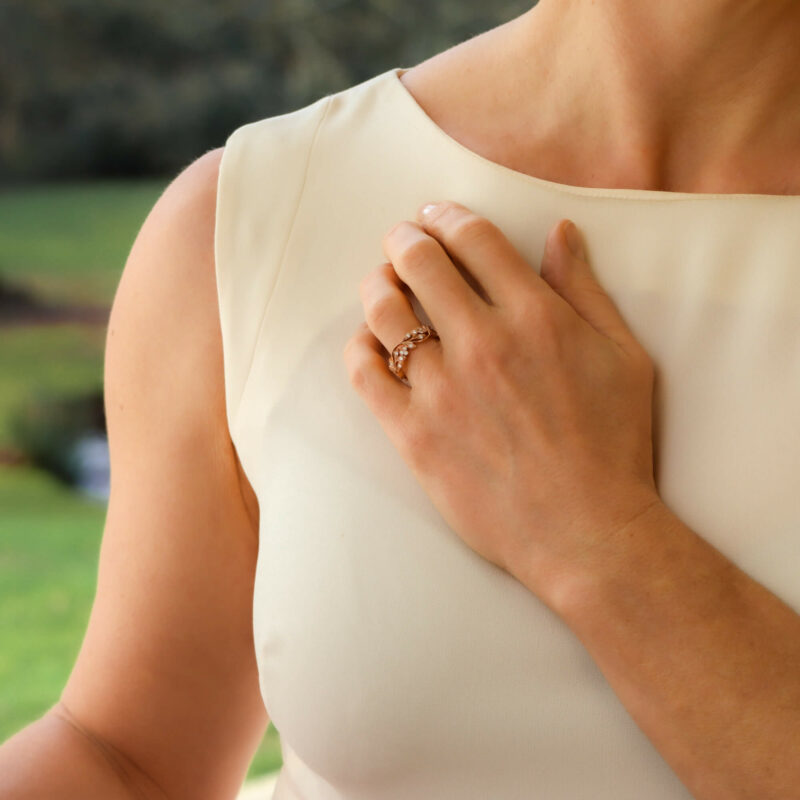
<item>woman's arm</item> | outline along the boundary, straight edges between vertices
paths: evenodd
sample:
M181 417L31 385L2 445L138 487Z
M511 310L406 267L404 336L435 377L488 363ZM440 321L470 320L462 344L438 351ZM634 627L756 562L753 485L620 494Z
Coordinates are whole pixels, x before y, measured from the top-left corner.
M661 504L656 504L626 528L613 562L586 564L586 579L573 581L557 610L585 646L628 711L697 800L800 800L800 615L731 562Z
M114 300L107 333L105 360L105 404L111 456L111 492L100 554L96 595L82 647L59 704L0 747L0 799L9 800L85 798L89 797L218 800L235 796L268 722L259 691L251 625L258 511L253 493L240 468L227 429L213 246L217 178L220 149L198 159L173 181L151 211L132 248Z

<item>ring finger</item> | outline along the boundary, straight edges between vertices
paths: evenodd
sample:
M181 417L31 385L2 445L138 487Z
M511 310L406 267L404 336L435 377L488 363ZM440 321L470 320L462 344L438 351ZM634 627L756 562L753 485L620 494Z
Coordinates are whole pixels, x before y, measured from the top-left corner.
M359 289L367 323L370 329L387 351L387 364L393 348L401 342L406 333L422 325L405 291L405 287L390 262L384 262L367 274L361 281ZM423 363L430 363L439 357L440 345L438 339L424 341L425 347L419 343L413 346L413 358L410 352L403 363L403 370L412 384L414 375Z

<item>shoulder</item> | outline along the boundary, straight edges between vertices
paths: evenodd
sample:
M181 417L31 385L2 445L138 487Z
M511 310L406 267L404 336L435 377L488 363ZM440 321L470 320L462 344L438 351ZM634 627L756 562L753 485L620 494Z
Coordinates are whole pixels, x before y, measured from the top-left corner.
M208 311L213 310L207 290L212 287L214 264L213 249L217 183L223 148L217 148L197 158L170 181L147 214L134 240L117 287L109 321L109 344L121 322L128 328L146 324L148 329L171 334L173 343L178 346L184 339L181 331L198 324L209 325ZM175 321L180 314L185 314L179 326ZM192 309L205 312L198 316Z
M207 264L213 264L213 234L219 172L225 148L216 148L197 158L172 179L158 198L143 222L128 257L120 284L120 290L125 280L157 281L153 288L162 293L177 281L182 282L202 272Z
M213 223L210 232L204 223L214 221L218 179L225 148L221 147L209 151L192 162L176 175L163 191L148 215L135 245L139 245L141 240L151 234L160 235L167 233L173 238L186 233L186 244L202 247L213 241ZM206 233L198 240L197 233Z
M172 449L188 466L199 449L210 449L221 454L230 454L230 437L226 417L222 347L215 278L214 235L218 177L224 150L218 147L197 158L171 180L149 211L135 237L116 290L108 322L105 355L104 381L109 439L113 460L115 446L129 458L151 458L152 448Z
M214 226L218 177L222 154L220 148L208 152L195 160L172 179L155 202L140 227L128 256L114 297L109 320L107 354L124 356L124 352L137 352L139 369L157 370L169 356L196 350L199 344L215 337ZM116 340L118 334L130 339L131 350L123 351Z

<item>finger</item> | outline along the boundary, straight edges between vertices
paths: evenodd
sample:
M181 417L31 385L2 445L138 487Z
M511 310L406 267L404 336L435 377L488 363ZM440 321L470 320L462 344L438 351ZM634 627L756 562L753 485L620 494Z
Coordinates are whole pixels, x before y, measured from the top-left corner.
M373 334L386 350L385 364L394 348L402 342L406 333L418 328L421 324L408 298L403 290L403 284L391 263L384 263L365 275L360 284L359 289L367 324ZM417 344L410 343L406 346L409 351L402 362L403 370L412 386L419 371L424 363L436 358L441 346L438 340L426 340ZM387 371L396 379L387 366ZM430 368L429 363L423 368Z
M444 245L447 252L454 257L478 280L494 305L511 307L520 296L537 289L550 293L550 289L499 228L492 222L458 203L448 201L436 204L425 214L422 210L431 205L420 207L417 217L422 227Z
M465 280L438 241L423 230L417 223L405 220L393 227L383 238L383 251L399 277L413 292L419 300L426 313L444 341L453 340L466 328L474 325L477 314L487 308L486 304Z
M611 298L597 280L589 264L582 238L571 220L561 219L550 231L547 238L540 271L542 276L577 312L599 332L614 340L622 347L627 347L632 341L636 342L634 335Z
M402 420L410 399L410 388L389 371L382 345L373 334L365 321L345 344L342 354L351 384L377 418L385 425L387 420Z

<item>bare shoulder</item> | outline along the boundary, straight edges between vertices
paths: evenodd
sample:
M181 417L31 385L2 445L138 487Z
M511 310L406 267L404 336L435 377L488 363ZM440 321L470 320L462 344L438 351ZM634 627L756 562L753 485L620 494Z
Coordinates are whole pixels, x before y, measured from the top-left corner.
M217 432L221 448L229 438L226 423L222 348L214 260L214 232L219 170L224 148L207 151L181 171L163 191L144 222L133 245L115 296L109 321L105 368L107 383L114 387L116 380L152 388L148 401L162 420L171 416L184 422L192 420ZM252 488L235 458L244 499L252 518L257 518L257 502ZM120 375L117 354L129 352L130 342L117 340L135 338L137 357ZM127 419L126 424L146 424L146 414ZM135 390L132 385L119 387L122 395ZM118 410L110 406L108 413L113 416Z
M155 784L169 797L213 798L234 795L265 729L267 718L260 692L252 626L252 608L258 541L258 508L233 448L226 421L222 344L216 292L214 233L217 179L222 150L212 150L194 161L170 182L141 225L119 281L109 319L105 353L104 390L111 463L111 490L100 553L96 594L83 644L61 699L62 710L107 751L117 753L129 772L143 772L142 786Z

